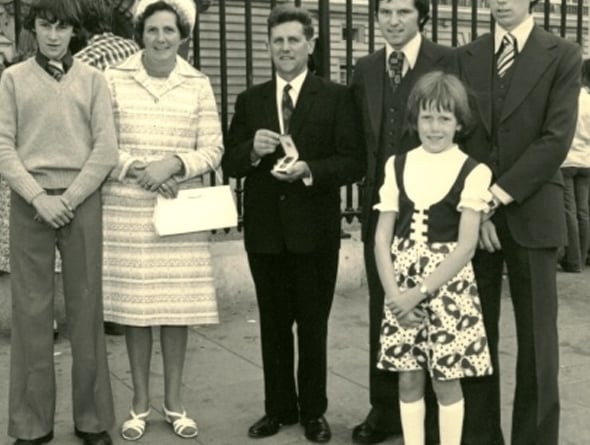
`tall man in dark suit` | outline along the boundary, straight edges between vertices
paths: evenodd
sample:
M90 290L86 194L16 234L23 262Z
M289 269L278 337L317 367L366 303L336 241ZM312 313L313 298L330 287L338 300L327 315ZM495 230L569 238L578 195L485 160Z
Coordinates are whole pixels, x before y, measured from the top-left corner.
M496 21L495 35L487 34L458 50L457 57L460 76L475 95L476 129L466 142L465 151L479 161L484 162L493 170L494 178L489 197L490 211L480 227L480 249L473 259L495 375L463 382L466 403L463 441L465 445L504 444L500 427L500 403L498 367L498 325L503 266L507 267L510 292L515 314L518 350L511 445L557 445L559 420L556 263L556 249L565 242L565 227L562 183L559 168L569 149L575 131L581 57L576 46L536 26L529 10L537 1L521 0L490 0L490 9Z
M379 212L373 210L373 206L378 200L378 191L384 179L384 164L391 155L404 153L420 145L417 135L404 126L407 100L411 89L420 76L435 69L447 69L452 61L452 48L441 46L423 37L420 32L429 17L429 0L378 0L375 4L378 24L385 41L385 47L359 60L355 69L351 87L357 107L362 115L363 130L367 149L367 166L362 206L362 238L364 242L364 259L369 290L370 348L370 371L369 380L371 409L365 421L353 429L352 439L358 444L373 444L381 442L394 433L401 436L397 379L396 373L377 369L376 364L379 345L379 336L383 312L384 292L377 272L374 255L374 234ZM436 435L436 406L431 389L427 392L428 418L427 437L433 443Z
M347 88L315 76L307 71L308 59L314 48L312 19L305 10L291 6L279 6L273 9L268 19L269 48L276 72L275 79L244 91L238 97L222 163L225 173L233 177L245 177L244 204L244 239L256 291L260 315L262 352L265 388L265 416L249 428L249 436L255 438L267 437L277 433L281 426L301 422L306 438L313 442L327 442L332 435L324 414L327 408L326 382L327 366L326 344L328 321L335 286L340 242L340 186L361 179L364 168L363 146L355 117L352 97ZM282 172L274 169L278 159L284 155L279 138L282 133L291 135L299 155L297 162ZM298 363L295 377L293 324L297 324Z

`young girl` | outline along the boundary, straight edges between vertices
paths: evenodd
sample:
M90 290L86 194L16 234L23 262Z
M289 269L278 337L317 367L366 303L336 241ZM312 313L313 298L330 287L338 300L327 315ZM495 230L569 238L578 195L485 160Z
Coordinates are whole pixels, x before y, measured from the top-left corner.
M378 368L399 372L400 411L405 445L423 445L425 409L423 394L426 372L431 379L438 400L441 445L460 445L464 408L459 378L490 375L492 369L476 286L470 261L475 251L482 212L488 212L490 169L465 155L454 142L471 120L466 91L457 77L439 72L433 72L422 77L411 92L408 104L408 121L418 133L422 145L404 155L393 156L386 162L384 183L380 190L380 201L375 207L380 213L375 238L375 255L380 278L385 291L385 303Z

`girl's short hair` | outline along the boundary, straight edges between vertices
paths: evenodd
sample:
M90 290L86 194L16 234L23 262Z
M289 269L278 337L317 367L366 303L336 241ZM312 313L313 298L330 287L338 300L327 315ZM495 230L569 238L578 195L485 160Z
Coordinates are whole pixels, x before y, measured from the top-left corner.
M143 35L145 27L145 20L157 12L162 11L167 11L171 12L175 15L177 28L179 29L181 39L185 39L189 37L192 29L192 25L189 20L180 15L176 8L167 1L163 0L161 1L157 1L148 5L143 12L135 17L134 34L135 41L136 41L142 49L144 47L143 40Z
M445 73L441 71L435 71L424 75L415 84L410 93L407 106L406 122L413 131L417 131L417 121L420 110L434 108L440 111L448 111L453 113L461 127L456 136L458 138L463 137L471 128L473 121L472 113L469 104L468 94L464 85L455 75Z
M38 18L47 19L50 23L61 22L72 26L76 32L80 32L81 22L81 12L78 0L33 0L28 13L23 22L24 29L35 32L35 20Z

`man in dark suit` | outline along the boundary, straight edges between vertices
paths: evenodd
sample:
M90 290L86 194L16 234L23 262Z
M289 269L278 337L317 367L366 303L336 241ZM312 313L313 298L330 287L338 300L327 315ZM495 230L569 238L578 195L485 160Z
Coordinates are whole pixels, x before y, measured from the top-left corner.
M327 442L332 435L324 414L327 408L326 382L327 366L326 344L328 321L335 286L340 242L340 186L361 179L364 168L364 152L351 95L347 88L315 76L306 70L308 59L314 48L312 19L306 10L284 5L273 9L268 19L269 50L277 73L274 79L245 91L238 96L222 163L225 173L233 177L245 177L244 196L244 240L256 292L260 315L262 352L265 388L265 416L249 428L249 436L255 438L267 437L277 433L281 426L301 422L306 438L313 442ZM290 134L298 152L298 161L280 172L275 167L284 153L280 145L280 134ZM298 364L295 378L293 324L297 324Z
M421 144L416 133L410 131L404 124L407 100L411 89L420 76L435 69L448 69L452 62L452 48L441 46L423 37L420 32L429 17L429 0L378 0L375 4L378 24L385 41L385 47L358 60L351 85L357 107L361 114L367 151L367 167L364 183L362 206L362 237L364 244L364 259L369 290L370 350L370 368L369 381L371 409L365 421L353 429L352 437L354 442L362 444L373 444L381 442L391 435L401 435L397 380L398 374L380 370L376 367L384 299L384 292L377 272L374 255L374 237L378 214L372 207L378 200L378 192L384 178L384 164L391 155L404 153ZM430 443L436 442L436 405L431 388L426 396L428 419L427 438Z
M490 210L480 228L480 248L473 261L495 374L490 377L464 381L465 413L463 444L468 445L504 444L500 426L500 397L498 367L498 325L503 266L507 267L510 292L515 314L518 350L511 445L557 445L559 421L556 261L557 248L565 243L565 227L562 183L559 168L569 149L575 131L581 58L578 47L536 26L529 10L537 1L521 0L490 0L490 8L496 22L494 35L487 34L458 50L457 57L460 76L475 95L476 128L465 144L466 152L492 169L494 176L489 198Z

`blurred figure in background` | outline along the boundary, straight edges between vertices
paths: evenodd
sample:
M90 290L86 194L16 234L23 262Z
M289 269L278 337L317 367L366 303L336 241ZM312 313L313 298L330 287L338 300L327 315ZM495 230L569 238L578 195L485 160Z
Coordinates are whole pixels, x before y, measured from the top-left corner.
M114 16L120 14L112 9L114 6L112 0L82 0L80 4L82 12L82 25L87 37L87 46L75 54L75 57L82 61L103 71L108 67L117 65L140 49L137 43L130 39L115 35L113 31Z
M581 76L582 84L579 97L578 115L576 131L571 147L561 169L564 181L564 199L567 229L567 245L560 260L560 264L563 271L577 273L581 271L587 260L590 243L589 201L590 181L590 59L586 59L583 63Z

